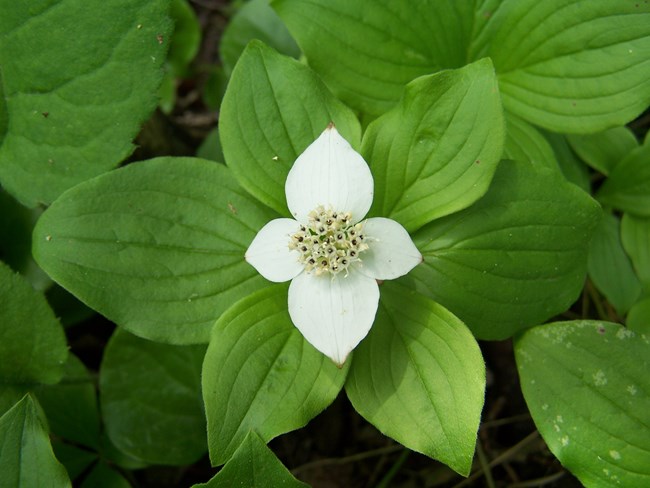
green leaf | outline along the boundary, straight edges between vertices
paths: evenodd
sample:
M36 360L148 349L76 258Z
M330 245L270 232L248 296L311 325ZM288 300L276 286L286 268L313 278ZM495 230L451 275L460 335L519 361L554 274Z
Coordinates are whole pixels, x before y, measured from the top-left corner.
M0 262L0 335L0 383L9 384L27 384L40 383L53 384L60 380L64 372L64 366L68 357L68 350L63 329L50 308L42 293L36 292L25 279Z
M650 290L650 218L641 218L625 213L622 219L621 235L623 246L630 257L637 275L647 289Z
M636 303L630 310L626 320L626 324L629 329L641 334L650 335L650 298L647 298Z
M462 320L480 339L505 339L521 329L535 325L567 309L578 296L583 286L586 272L587 248L590 237L601 216L601 211L596 202L580 189L569 183L556 171L533 167L529 164L502 161L488 193L471 207L463 211L433 222L414 235L414 241L424 256L424 263L411 271L408 276L416 281L416 288L443 305Z
M175 77L184 77L188 75L188 66L198 52L201 40L201 27L194 11L190 5L186 0L172 0L170 14L174 22L174 29L167 60Z
M269 0L250 0L241 7L230 20L222 35L219 46L220 57L226 74L230 75L237 61L248 43L254 39L260 40L280 53L296 58L300 57L300 50L286 27L269 4Z
M228 463L207 483L196 484L191 488L229 488L237 486L252 488L265 488L271 486L293 488L303 488L308 486L294 478L265 444L261 437L250 430Z
M31 238L32 230L36 221L42 212L42 208L29 209L21 205L5 191L0 186L0 260L8 264L11 268L25 276L35 289L43 291L53 283L48 276L37 266L31 255Z
M449 68L457 68L467 63L467 42L471 37L474 18L474 2L441 1L411 3L407 9L400 0L357 0L353 2L345 0L273 0L272 4L300 45L310 64L339 98L349 105L362 112L377 116L387 111L400 99L405 85L415 78Z
M481 55L491 57L499 75L499 84L505 109L533 123L557 132L583 133L600 131L616 125L623 125L644 111L650 102L650 79L647 62L650 51L650 5L643 2L613 2L609 0L505 0L492 12L486 26L480 32L489 46Z
M242 186L262 202L284 215L289 215L286 205L284 187L287 174L296 159L322 132L330 122L334 122L342 136L356 148L360 139L360 125L353 113L331 94L315 73L297 61L279 54L259 41L252 41L241 56L234 70L221 106L219 129L226 162Z
M131 484L119 473L113 469L112 469L104 462L99 462L82 482L79 488L131 488Z
M59 319L64 328L67 328L80 323L95 315L95 311L91 309L77 299L63 288L57 285L53 285L46 292L46 297L55 314Z
M99 377L101 409L107 433L117 448L129 455L153 464L181 465L190 464L198 460L206 451L206 423L201 400L200 385L201 366L205 350L205 346L174 346L147 341L117 329L105 349Z
M104 432L100 439L102 457L108 462L121 468L128 470L135 470L145 468L149 464L142 460L129 455L117 448L108 435Z
M203 394L208 422L208 441L212 465L221 465L229 459L250 430L254 430L265 441L303 426L324 409L335 399L345 380L347 368L338 369L331 360L312 347L292 324L287 309L287 285L273 285L242 300L231 307L216 323L204 362L202 378Z
M650 102L650 79L647 62L650 45L650 5L643 2L613 2L609 0L549 0L457 1L415 2L405 9L402 0L274 0L273 5L288 26L312 66L337 96L357 110L376 116L390 109L400 97L404 86L415 78L447 68L457 68L477 59L490 56L494 62L506 110L535 124L560 132L594 132L626 123L644 111Z
M44 212L34 231L33 253L41 267L55 280L89 306L130 331L148 339L179 344L207 342L213 322L230 304L268 283L244 259L245 251L259 229L276 215L257 203L240 188L224 165L191 158L160 158L127 166L84 183L67 192Z
M524 396L536 425L553 454L586 486L619 486L640 487L650 485L650 428L648 424L648 413L650 409L650 341L646 335L637 335L617 324L594 321L575 321L554 323L537 327L526 332L515 340L515 354Z
M641 293L641 285L633 269L632 264L621 243L620 222L613 214L605 214L604 218L595 231L589 247L588 260L588 270L589 276L595 285L615 308L620 315L625 314L636 301Z
M57 385L42 386L36 389L35 393L46 414L51 431L57 436L76 443L98 450L99 444L100 425L95 386L92 377L83 364L76 356L70 354L66 364L64 377Z
M101 0L22 0L0 3L0 79L7 109L7 132L0 146L0 181L5 188L27 206L53 202L65 189L114 167L133 151L132 140L157 103L156 97L172 25L167 16L169 0L117 0L109 2Z
M567 139L572 148L589 166L607 176L619 162L633 150L637 148L639 144L633 132L628 127L616 127L596 134L576 135L568 135Z
M650 217L650 163L650 143L647 143L631 152L615 166L595 196L602 204L611 206L618 210L645 217Z
M228 81L228 78L221 66L214 65L208 68L208 77L204 86L202 95L203 101L210 110L218 110L226 90ZM223 162L223 156L218 160Z
M0 383L0 417L18 402L30 391L30 387L27 385L16 385Z
M98 454L60 441L54 440L52 443L52 447L56 457L64 466L71 480L75 480L80 475L94 462L98 459Z
M501 105L491 62L487 58L458 70L443 72L416 80L409 84L399 105L371 124L364 135L361 151L371 167L375 183L375 195L371 214L390 217L400 222L407 230L412 231L436 218L458 211L470 205L486 192L502 153L504 129Z
M176 80L171 72L166 72L159 88L158 97L159 95L159 107L162 112L166 114L170 114L173 111L176 100Z
M566 136L559 134L546 131L542 131L544 136L551 146L555 154L555 157L561 171L567 180L576 185L589 194L591 191L591 185L590 174L588 168L574 153L568 143Z
M506 113L505 118L507 126L507 136L505 142L503 154L503 158L524 162L529 162L536 166L544 167L557 170L558 166L553 149L547 140L540 132L537 128L520 118L510 113Z
M0 187L0 259L17 271L24 271L29 265L30 259L31 235L32 227L40 212L36 210L31 210L21 205Z
M417 293L397 284L387 282L382 285L380 304L376 320L369 334L356 350L346 385L348 397L357 411L382 432L409 448L443 462L462 475L467 476L470 470L476 442L476 435L484 399L485 381L485 368L479 347L471 333L462 322L441 306Z
M224 158L219 137L218 129L216 128L209 132L197 150L197 157L217 162L223 162Z
M30 395L26 396L0 418L0 478L3 486L27 488L50 488L72 487L65 469L55 458L49 440L46 424L37 402Z

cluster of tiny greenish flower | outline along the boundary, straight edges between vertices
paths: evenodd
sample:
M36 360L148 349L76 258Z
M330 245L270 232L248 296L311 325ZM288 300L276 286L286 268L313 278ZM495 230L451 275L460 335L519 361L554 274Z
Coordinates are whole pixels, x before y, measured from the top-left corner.
M347 276L350 265L356 261L361 261L360 256L362 252L368 249L367 239L362 232L363 226L362 222L351 226L351 216L349 212L341 213L319 206L308 214L309 221L307 225L301 225L299 231L291 235L288 248L299 251L299 261L304 265L307 272L313 271L317 276L327 272L334 276L345 270Z

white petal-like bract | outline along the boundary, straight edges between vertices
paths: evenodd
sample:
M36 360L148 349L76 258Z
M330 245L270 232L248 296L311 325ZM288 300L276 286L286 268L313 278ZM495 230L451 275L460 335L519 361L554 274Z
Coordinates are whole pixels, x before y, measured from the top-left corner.
M362 220L370 208L373 198L373 178L367 163L338 132L332 124L299 156L288 174L285 186L288 207L294 217L304 225L308 220L308 214L320 205L341 212L351 212L353 224Z
M285 188L288 208L296 220L283 218L271 221L260 230L246 252L246 260L268 280L278 282L292 280L288 294L288 308L291 319L305 339L339 366L343 365L349 354L368 333L375 319L379 300L378 280L394 279L406 274L423 260L406 230L398 222L384 218L372 218L362 221L372 204L374 182L367 164L331 124L296 160L287 177Z
M368 243L368 248L362 255L361 263L356 267L359 271L369 277L381 280L395 279L406 274L423 260L422 255L415 246L406 230L397 221L380 217L367 219L364 223L363 232Z
M379 289L377 281L360 273L351 273L347 276L338 276L334 279L329 275L325 274L318 276L312 273L302 273L292 280L288 295L288 307L292 321L308 342L340 366L344 363L348 355L368 333L374 321L379 301Z
M260 230L246 252L245 259L265 278L274 282L285 282L300 274L304 269L304 265L298 261L299 252L289 249L290 236L298 230L300 225L296 220L285 218L281 218L270 221Z

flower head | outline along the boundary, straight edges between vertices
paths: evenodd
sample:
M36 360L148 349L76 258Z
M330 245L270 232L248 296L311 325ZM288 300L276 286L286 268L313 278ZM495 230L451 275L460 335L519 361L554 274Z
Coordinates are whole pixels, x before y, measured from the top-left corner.
M260 230L246 252L246 260L268 280L278 282L291 281L288 297L289 314L294 324L312 345L340 366L354 348L369 332L377 311L379 296L378 280L394 279L405 274L422 261L422 257L405 229L398 222L384 218L363 219L371 206L373 195L373 179L367 163L331 125L299 156L288 174L285 186L288 207L295 219L284 218L272 220Z

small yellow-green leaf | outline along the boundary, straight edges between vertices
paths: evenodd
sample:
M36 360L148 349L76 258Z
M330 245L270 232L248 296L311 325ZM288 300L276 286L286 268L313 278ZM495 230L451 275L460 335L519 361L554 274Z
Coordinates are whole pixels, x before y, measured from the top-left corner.
M368 336L356 349L345 388L351 402L359 413L382 432L408 447L440 461L465 476L469 473L475 448L477 431L484 399L485 379L485 367L480 350L471 333L461 321L441 306L416 292L391 282L382 284L380 305L375 323Z
M343 385L350 360L341 370L333 362L310 345L291 322L287 307L287 286L282 284L270 286L236 303L215 324L203 367L202 380L203 394L208 422L208 440L212 465L221 465L230 458L250 430L254 430L265 441L303 426L324 409L335 399Z

